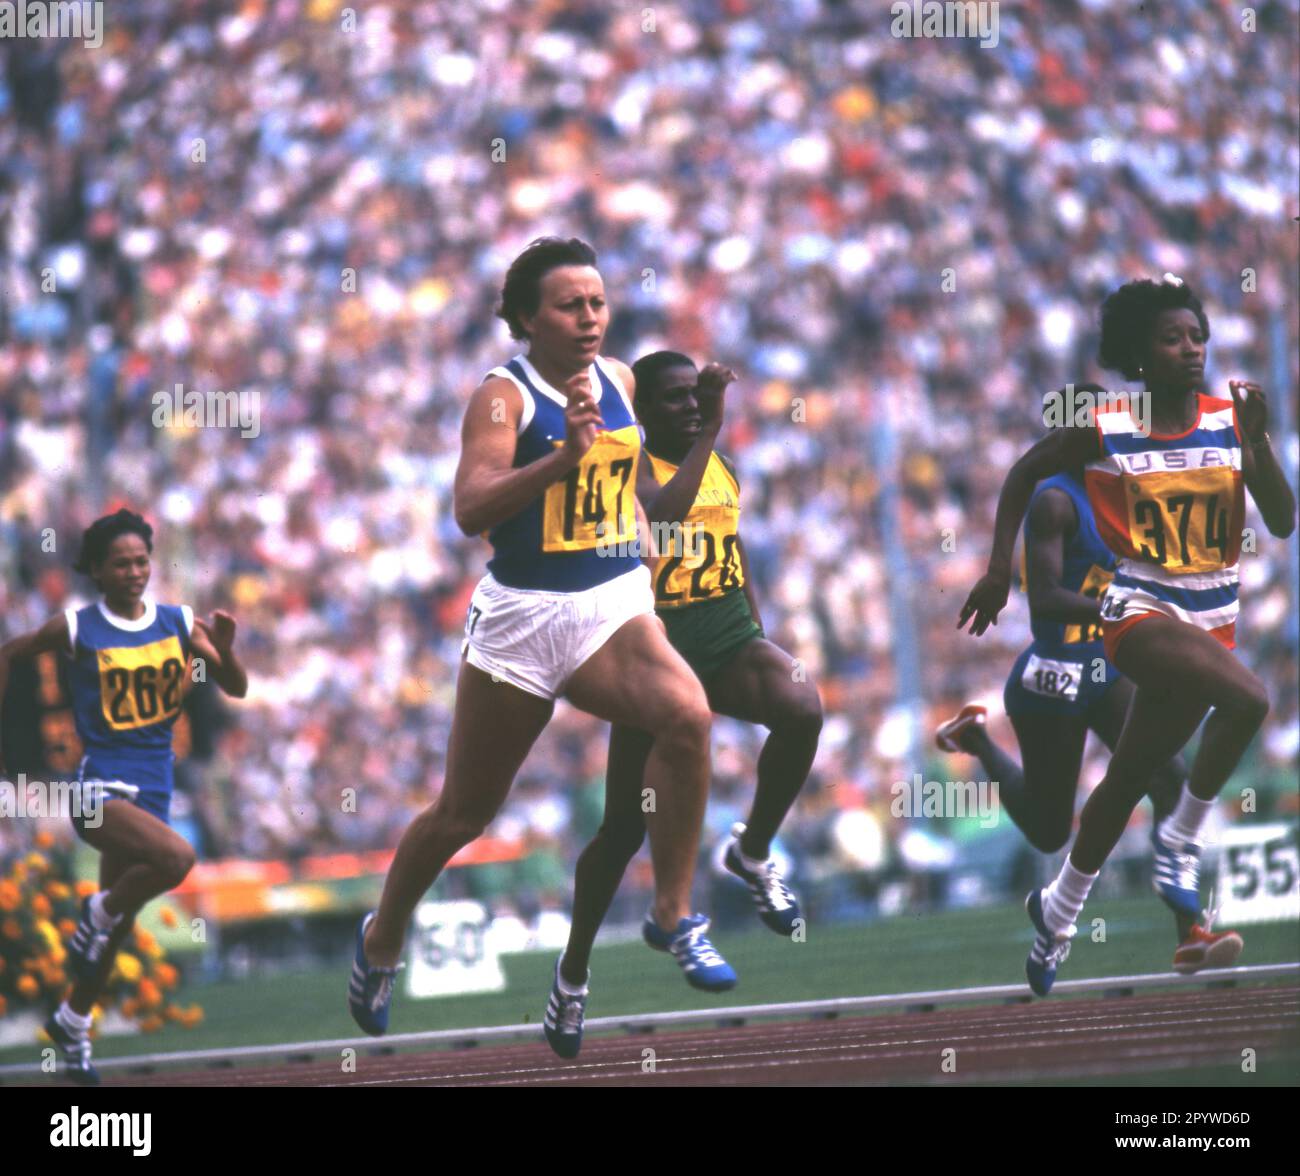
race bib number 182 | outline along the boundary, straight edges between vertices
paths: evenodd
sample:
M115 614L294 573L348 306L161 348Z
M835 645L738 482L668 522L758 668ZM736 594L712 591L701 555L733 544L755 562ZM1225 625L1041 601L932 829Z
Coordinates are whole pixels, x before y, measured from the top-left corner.
M1083 668L1081 663L1058 661L1030 655L1022 675L1022 686L1033 693L1073 701L1077 696Z

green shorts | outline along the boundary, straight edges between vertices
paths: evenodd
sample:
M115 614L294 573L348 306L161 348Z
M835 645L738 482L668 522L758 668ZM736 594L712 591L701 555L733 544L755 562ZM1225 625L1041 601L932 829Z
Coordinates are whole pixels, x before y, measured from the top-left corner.
M699 678L705 682L731 659L741 647L751 640L764 636L764 631L754 619L743 589L736 589L720 597L681 607L656 610L656 615L664 622L670 642L688 663Z

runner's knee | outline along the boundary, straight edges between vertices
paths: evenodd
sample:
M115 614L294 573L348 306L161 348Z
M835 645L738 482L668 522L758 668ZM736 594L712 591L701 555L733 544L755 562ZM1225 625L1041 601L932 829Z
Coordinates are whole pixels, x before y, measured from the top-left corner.
M1270 710L1270 705L1266 689L1258 679L1251 674L1248 681L1235 695L1230 710L1235 722L1255 730L1262 726Z
M154 868L170 889L181 884L195 865L196 857L194 850L189 844L179 839L156 854L153 860Z
M1072 826L1072 818L1062 822L1044 822L1041 827L1024 830L1027 839L1036 851L1045 854L1053 854L1059 852L1068 842Z
M824 719L820 697L815 689L801 690L785 710L778 723L779 728L806 736L815 737L820 733Z
M593 843L599 842L600 849L612 859L620 859L626 862L631 860L639 850L644 842L646 831L643 823L631 824L617 824L606 821L600 828Z
M491 818L472 811L448 806L433 808L418 819L421 833L431 840L453 843L459 847L467 845L482 836L491 822Z
M662 716L651 733L655 736L656 745L668 752L690 755L706 755L708 750L712 719L712 714L702 687L682 692L663 709Z

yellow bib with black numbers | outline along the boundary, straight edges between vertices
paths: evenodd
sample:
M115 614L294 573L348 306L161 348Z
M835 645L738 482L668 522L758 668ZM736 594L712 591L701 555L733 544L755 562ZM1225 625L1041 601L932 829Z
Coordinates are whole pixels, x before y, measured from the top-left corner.
M1100 601L1113 578L1114 572L1093 564L1090 568L1077 591L1088 598ZM1097 621L1086 624L1066 624L1064 628L1063 644L1071 644L1098 641L1102 639L1101 621Z
M651 528L656 555L653 573L657 608L681 608L743 587L744 581L738 547L739 487L715 451L711 456L691 510L679 528ZM664 485L676 474L678 467L647 453L656 482Z
M1239 473L1226 465L1185 471L1160 471L1126 479L1130 491L1125 496L1128 538L1137 556L1161 566L1167 573L1186 574L1213 572L1235 563L1238 559L1244 512L1240 507Z
M622 542L632 542L636 539L635 468L640 449L640 438L637 426L629 425L622 428L598 433L595 442L579 464L564 478L548 487L544 497L542 519L542 548L544 552L574 552ZM563 441L555 441L556 448L563 446Z
M113 647L96 651L99 672L101 707L104 719L111 729L121 731L143 727L173 718L181 709L183 681L186 659L177 636L169 636L149 644L133 647Z

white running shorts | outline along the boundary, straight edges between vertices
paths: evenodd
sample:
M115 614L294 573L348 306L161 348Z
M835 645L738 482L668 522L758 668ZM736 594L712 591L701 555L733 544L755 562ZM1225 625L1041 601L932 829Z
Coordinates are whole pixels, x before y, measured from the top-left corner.
M650 569L643 565L588 590L568 593L513 588L502 585L488 572L473 591L461 652L473 666L528 693L551 700L561 695L569 679L622 625L638 615L655 613Z

